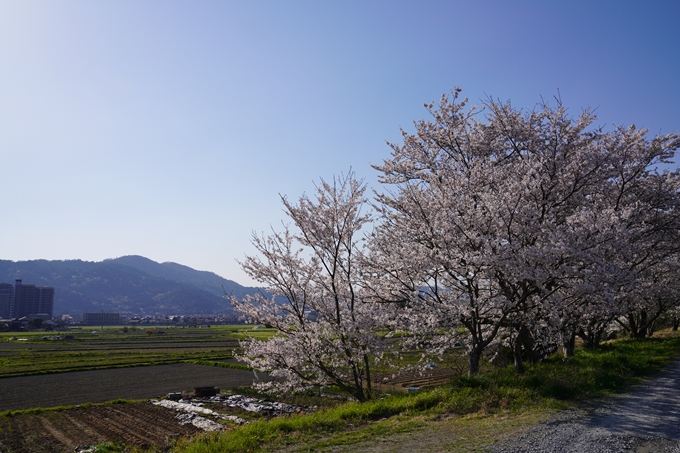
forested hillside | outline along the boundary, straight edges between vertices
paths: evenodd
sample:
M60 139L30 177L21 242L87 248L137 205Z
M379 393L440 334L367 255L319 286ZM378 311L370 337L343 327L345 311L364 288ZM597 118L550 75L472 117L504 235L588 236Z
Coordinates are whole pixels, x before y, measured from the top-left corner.
M130 255L104 261L126 265L140 270L154 276L193 286L219 296L223 296L225 292L229 295L233 295L239 298L247 294L251 294L254 289L245 287L231 280L227 280L212 272L196 270L187 266L172 262L159 263L142 256L134 255Z
M256 288L247 288L209 272L202 272L174 263L157 263L143 257L131 256L97 262L90 262L78 260L54 261L43 260L17 261L0 260L0 282L13 283L15 279L22 279L25 284L34 284L38 286L54 286L55 292L54 313L78 315L82 313L101 310L140 315L152 314L209 314L234 312L229 299L224 296L221 286L229 293L238 297L256 292Z

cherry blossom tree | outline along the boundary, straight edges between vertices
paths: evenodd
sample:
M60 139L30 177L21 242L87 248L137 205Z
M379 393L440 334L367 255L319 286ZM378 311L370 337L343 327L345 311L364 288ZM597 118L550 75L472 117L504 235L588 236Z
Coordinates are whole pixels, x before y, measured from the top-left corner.
M647 337L652 335L661 316L665 314L671 314L680 304L679 294L677 286L678 267L676 262L671 263L663 263L646 273L643 277L638 279L635 290L623 296L623 315L615 319L631 337L638 339Z
M677 331L680 326L680 306L676 306L670 310L668 314L670 318L672 325L672 329L673 331Z
M649 231L635 216L634 199L643 195L636 187L652 173L649 168L671 157L678 144L676 135L658 137L650 142L637 140L636 131L608 133L592 125L596 117L588 110L573 119L559 102L555 109L544 103L528 113L489 98L483 109L467 107L467 100L458 100L460 90L456 88L451 97L443 96L436 108L433 103L426 106L433 119L415 122L415 133L402 132L403 144L391 144L393 155L375 168L380 172L381 182L396 189L376 196L381 220L371 239L371 261L373 265L372 298L403 305L402 328L414 334L436 355L462 341L466 349L469 374L477 373L482 352L499 339L500 333L511 342L517 371L522 371L522 360L529 352L538 358L561 336L572 341L585 316L592 315L593 321L608 324L616 313L610 310L619 294L629 285L644 254L639 247L625 254L625 259L616 258L614 251L626 247L634 232ZM658 230L671 231L673 223L657 222ZM644 246L655 248L656 241L647 241ZM487 118L478 120L484 109Z
M588 323L581 322L580 334L586 345L595 346L600 341L611 320L615 320L635 338L642 338L653 333L655 320L678 303L679 286L676 282L678 255L680 251L680 174L677 170L658 172L658 164L669 163L678 147L678 137L674 134L646 139L647 130L620 127L607 134L606 148L610 154L611 169L598 194L598 212L608 214L612 219L606 229L601 228L599 236L608 238L598 244L599 259L617 270L620 277L618 287L611 282L607 289L611 297L592 300L587 309L574 314L579 317L588 319Z
M658 318L680 304L680 287L675 278L680 260L680 171L658 171L660 165L669 163L680 145L677 134L647 138L647 130L620 127L608 132L594 126L595 115L587 110L572 118L558 99L556 108L542 102L532 111L517 110L511 103L488 99L481 108L468 106L458 90L425 107L433 118L416 122L414 134L402 131L402 144L390 144L393 154L376 168L386 191L376 194L377 223L364 247L363 228L371 222L363 184L352 173L318 185L315 199L304 195L295 203L281 197L291 224L279 232L251 238L259 255L248 256L241 265L249 275L266 286L271 297L259 296L232 303L252 321L276 327L278 334L267 341L251 339L244 342L244 361L276 378L260 387L285 390L334 385L362 401L372 397L370 369L384 355L385 343L377 329L404 330L405 345L439 357L461 344L467 354L469 375L478 372L482 355L489 346L504 343L513 351L516 371L522 372L524 360L539 361L562 344L566 355L572 355L577 334L589 346L596 346L615 322L639 339L651 333Z
M264 284L271 297L257 296L240 301L232 299L235 308L251 321L275 327L278 334L267 340L249 339L242 343L244 350L242 359L256 369L268 373L275 379L270 382L260 383L260 387L281 391L333 385L361 401L372 397L370 368L382 355L385 341L374 331L380 316L364 299L361 268L363 228L371 219L370 214L362 212L368 207L364 196L365 185L350 173L328 182L322 180L316 189L316 197L301 196L296 204L282 196L285 211L293 224L285 226L283 232L273 232L268 236L253 235L252 242L259 255L248 256L241 265L252 278Z

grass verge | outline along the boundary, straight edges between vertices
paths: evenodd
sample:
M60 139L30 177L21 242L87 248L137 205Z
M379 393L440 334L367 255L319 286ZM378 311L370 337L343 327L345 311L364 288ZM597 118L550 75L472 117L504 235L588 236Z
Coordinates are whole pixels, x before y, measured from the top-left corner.
M36 408L15 410L11 410L0 412L0 417L9 417L30 414L40 414L48 412L59 412L74 409L79 407L83 408L99 406L108 406L116 404L131 404L143 402L148 400L115 399L113 400L100 403L86 403L78 405L72 405L58 406L46 408Z

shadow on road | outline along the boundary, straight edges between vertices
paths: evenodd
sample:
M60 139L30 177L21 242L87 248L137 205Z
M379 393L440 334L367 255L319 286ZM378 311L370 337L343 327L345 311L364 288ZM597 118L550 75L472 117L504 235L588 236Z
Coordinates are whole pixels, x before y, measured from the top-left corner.
M613 434L624 434L638 436L658 437L675 440L680 440L680 362L676 362L662 373L646 383L619 397L615 397L608 401L591 421L590 427L601 427Z

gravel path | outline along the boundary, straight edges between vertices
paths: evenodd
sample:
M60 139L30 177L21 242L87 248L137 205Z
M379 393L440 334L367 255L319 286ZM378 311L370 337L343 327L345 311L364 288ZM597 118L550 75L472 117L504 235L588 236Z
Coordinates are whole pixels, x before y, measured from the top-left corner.
M646 383L634 388L628 393L610 398L605 403L592 408L575 411L566 411L554 416L546 423L541 424L508 443L496 446L492 451L496 453L544 452L587 453L680 453L680 362L677 362L662 373Z

